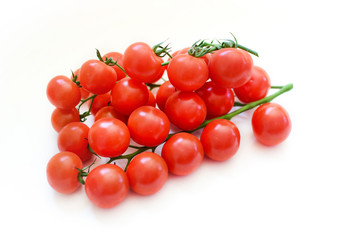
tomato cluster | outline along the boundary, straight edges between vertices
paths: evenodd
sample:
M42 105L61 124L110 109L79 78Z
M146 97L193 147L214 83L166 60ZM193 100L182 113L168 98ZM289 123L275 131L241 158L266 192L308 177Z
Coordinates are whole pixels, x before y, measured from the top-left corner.
M280 88L278 93L267 96L270 86L269 75L261 68L254 65L250 53L254 53L232 41L215 43L203 41L195 43L191 48L185 48L170 55L168 46L164 47L159 44L152 48L144 42L133 43L123 53L113 52L103 55L97 52L98 58L87 61L69 77L57 76L50 80L47 87L47 98L56 107L51 116L52 127L58 132L57 144L60 151L49 160L47 167L47 179L52 188L61 193L71 193L84 183L86 195L92 203L101 208L109 208L118 204L123 200L130 189L141 195L149 195L158 192L166 182L168 174L187 175L195 171L201 164L205 156L216 161L224 161L234 156L240 145L240 133L236 125L230 121L235 115L260 105L253 113L252 124L254 135L264 145L275 145L285 140L290 133L291 123L288 113L280 105L270 102L273 98L292 88ZM120 159L128 160L126 165L123 169L115 162ZM100 158L103 164L91 169L95 161ZM196 130L202 130L200 139L193 134ZM93 115L94 122L85 121L89 115ZM163 149L158 153L154 151L159 145ZM233 108L244 106L230 113ZM170 57L167 61L163 60L166 55Z

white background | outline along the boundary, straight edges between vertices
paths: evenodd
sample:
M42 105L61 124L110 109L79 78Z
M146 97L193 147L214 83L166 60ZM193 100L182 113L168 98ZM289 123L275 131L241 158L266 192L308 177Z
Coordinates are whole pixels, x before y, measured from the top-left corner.
M360 88L359 65L360 44L359 29L360 18L356 1L186 1L39 1L0 1L0 158L0 239L36 238L64 239L181 239L360 239L360 215L359 92ZM186 177L171 176L161 191L152 196L142 197L130 192L125 201L115 208L105 210L92 206L82 189L71 195L62 195L55 192L47 184L45 171L47 162L57 152L56 133L51 127L50 118L53 107L46 98L46 85L51 78L61 74L68 75L85 61L95 57L95 47L103 52L123 51L134 41L143 41L153 45L168 39L174 50L188 46L200 38L230 38L230 31L237 36L239 43L258 51L261 56L253 61L268 72L274 85L293 83L294 89L274 100L288 109L293 125L292 132L286 142L274 147L264 147L253 138L250 125L251 111L233 119L241 133L241 144L236 156L224 163L216 163L206 159L197 171Z

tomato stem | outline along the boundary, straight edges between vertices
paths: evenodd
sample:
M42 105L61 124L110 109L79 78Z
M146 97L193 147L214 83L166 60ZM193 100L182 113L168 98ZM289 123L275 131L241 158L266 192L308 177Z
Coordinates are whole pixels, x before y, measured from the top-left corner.
M169 64L170 62L171 61L167 61L162 63L161 62L161 66L164 66Z
M82 122L86 121L86 117L90 115L91 113L91 108L94 100L97 95L93 95L85 99L81 100L80 106L79 104L77 111L78 110L80 118L81 123ZM85 112L81 114L80 111L81 106L88 101L91 100L90 105L88 111Z
M161 86L161 84L160 84L146 83L146 84L150 89L150 91L153 89Z
M103 59L99 50L97 48L96 50L96 54L99 60L100 61L101 61L110 66L114 66L114 65L121 69L126 75L127 78L128 76L128 75L123 67L118 64L116 60L115 62L111 57L109 58L108 59L105 55L105 62Z

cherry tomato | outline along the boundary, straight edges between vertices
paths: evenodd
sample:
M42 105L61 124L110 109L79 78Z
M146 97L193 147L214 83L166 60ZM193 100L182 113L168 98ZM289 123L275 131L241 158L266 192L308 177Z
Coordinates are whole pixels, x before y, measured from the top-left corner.
M179 128L183 130L192 130L196 128L201 125L201 123L205 120L207 112L205 102L194 92L187 92L177 91L170 96L167 101L165 107L165 112L169 119L171 123L172 123Z
M267 94L270 88L270 79L267 73L261 68L257 66L254 66L249 81L242 86L238 88L234 88L234 91L239 100L244 103L248 103L259 100L265 97Z
M110 92L107 93L99 95L97 95L94 99L90 110L93 115L96 115L97 112L104 107L113 105L111 103L111 96ZM87 102L88 107L91 103L91 100L90 100L88 101Z
M149 91L145 84L130 78L124 78L117 83L113 89L111 93L111 100L112 104L117 111L122 114L126 116L130 115L132 111L141 106L143 106L148 102L149 96Z
M250 54L245 51L240 49L230 48L224 48L215 52L211 57L209 64L209 74L212 81L219 86L227 88L235 88L240 87L246 83L250 78L253 65L253 61Z
M70 109L75 107L80 101L81 96L80 91L78 86L67 77L65 76L57 76L50 80L50 81L47 86L47 96L49 100L55 107L63 109Z
M204 129L201 135L200 139L204 149L205 155L214 160L219 161L224 161L232 157L237 151L239 147L240 143L240 133L238 129L235 124L228 120L224 119L217 119L210 122Z
M131 137L138 144L151 147L156 146L162 143L167 137L169 133L170 127L170 123L167 116L160 110L154 107L150 106L142 106L133 111L130 116L128 120L128 126Z
M82 87L80 88L81 98L81 99L85 99L89 97L90 93L91 92L89 92L85 89ZM76 81L80 81L80 69L77 69L74 73L74 75L78 76L77 77ZM72 76L71 77L72 79Z
M168 98L170 96L176 91L174 86L168 81L167 81L162 84L161 85L158 90L156 96L156 101L158 106L160 110L164 111L165 109L165 105Z
M99 95L104 94L108 92L113 88L115 84L117 79L117 75L114 69L103 62L96 60L89 60L81 66L80 73L80 85L90 92L94 94Z
M120 120L124 123L127 124L127 117L117 112L113 106L106 106L102 108L96 113L94 121L98 121L99 119L106 118L115 118Z
M204 100L207 108L207 118L211 119L228 113L232 108L234 104L234 94L232 90L228 88L223 88L218 86L211 81L210 82L206 82L204 86L195 92Z
M156 107L156 100L154 95L149 89L149 96L148 100L146 104L148 106Z
M130 78L147 83L153 83L160 79L164 72L165 67L161 66L163 62L162 58L158 57L150 46L142 42L138 42L131 45L125 50L124 55L123 62L125 70Z
M85 191L90 201L95 205L101 208L110 208L115 206L122 202L126 196L128 192L129 188L129 183L126 175L124 171L119 166L112 164L103 164L91 170L86 179L85 184Z
M204 157L204 153L202 145L198 138L191 134L187 133L177 133L167 140L162 149L161 155L165 160L167 165L170 172L176 175L187 175L191 173L197 169L201 163Z
M88 160L94 155L89 151L88 146L88 137L89 127L83 123L79 122L74 122L70 123L63 127L59 133L57 141L58 147L60 151L67 151L75 153L84 162Z
M202 87L209 78L208 67L204 60L185 54L178 54L171 60L167 69L168 73L169 80L173 86L177 89L184 91L194 91Z
M154 153L150 152L144 152L135 156L132 160L128 166L126 173L128 178L131 189L135 192L142 195L149 195L153 194L157 192L162 188L166 181L168 177L168 169L164 159L160 156Z
M82 162L80 158L75 154L71 152L60 152L52 157L48 163L46 171L47 175L47 179L51 187L56 191L60 193L68 194L73 192L80 186L80 182L78 180L78 175L79 171L76 168L82 169Z
M97 121L92 125L89 131L89 144L92 150L99 155L105 157L113 157L118 156L125 152L129 145L130 141L130 135L127 126L121 121L117 119L113 118L105 118Z
M51 116L51 121L52 125L55 130L55 131L59 132L63 127L69 123L74 122L80 122L80 119L78 110L76 108L66 109L62 109L56 108L53 112Z
M124 68L123 63L123 55L121 53L117 52L111 52L109 53L108 53L103 56L103 58L104 62L107 56L108 60L110 58L112 58L113 61L117 62L117 64ZM115 71L117 76L117 80L121 80L122 79L127 76L126 75L125 72L118 67L119 66L113 65L115 66L111 66Z
M278 104L274 103L265 103L257 108L254 112L252 118L252 127L254 134L258 141L266 145L271 146L276 145L282 142L287 138L290 133L292 127L290 118L287 112L283 107Z

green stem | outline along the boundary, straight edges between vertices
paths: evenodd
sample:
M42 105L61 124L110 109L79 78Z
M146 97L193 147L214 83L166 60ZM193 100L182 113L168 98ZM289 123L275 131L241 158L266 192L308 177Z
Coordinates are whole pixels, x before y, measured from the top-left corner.
M81 100L81 102L79 106L78 107L79 114L80 118L81 123L82 122L86 121L86 117L90 115L91 113L91 108L95 98L98 95L93 95L83 100ZM88 111L85 112L80 114L80 109L82 105L88 101L91 100L90 105Z
M146 83L146 84L150 89L150 91L153 89L161 86L161 84L160 84Z
M162 63L161 62L161 66L164 66L169 64L170 62L171 61L167 61Z
M272 86L269 88L274 89L280 89L284 86Z

